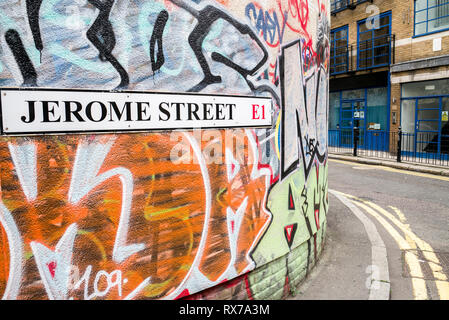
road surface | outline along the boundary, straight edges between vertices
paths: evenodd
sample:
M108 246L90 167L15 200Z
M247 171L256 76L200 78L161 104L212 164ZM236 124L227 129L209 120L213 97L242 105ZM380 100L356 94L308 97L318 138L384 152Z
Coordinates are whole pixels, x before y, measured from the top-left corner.
M330 207L328 215L328 237L321 259L293 299L393 299L410 300L414 299L449 300L449 177L445 177L390 168L329 159L329 170Z

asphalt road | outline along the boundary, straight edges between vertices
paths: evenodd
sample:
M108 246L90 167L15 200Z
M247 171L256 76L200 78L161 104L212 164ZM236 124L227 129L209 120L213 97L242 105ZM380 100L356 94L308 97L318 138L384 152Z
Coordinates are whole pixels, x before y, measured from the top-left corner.
M388 292L387 297L394 300L430 299L434 300L449 299L449 177L444 177L383 167L333 160L329 160L329 189L335 191L330 197L330 207L328 215L328 233L327 242L320 261L293 299L365 299L376 297L375 292ZM341 200L346 200L346 206Z

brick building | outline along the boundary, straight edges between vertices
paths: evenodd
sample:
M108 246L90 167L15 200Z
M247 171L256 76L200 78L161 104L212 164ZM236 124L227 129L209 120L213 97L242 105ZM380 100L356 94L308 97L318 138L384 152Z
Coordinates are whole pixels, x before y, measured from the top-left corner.
M400 126L403 130L406 143L402 150L418 153L433 153L446 156L449 152L449 0L331 0L331 38L330 123L330 143L336 139L343 144L351 143L353 127L358 125L360 129L360 143L362 147L370 147L374 145L378 148L386 150L393 148L389 132L397 132Z

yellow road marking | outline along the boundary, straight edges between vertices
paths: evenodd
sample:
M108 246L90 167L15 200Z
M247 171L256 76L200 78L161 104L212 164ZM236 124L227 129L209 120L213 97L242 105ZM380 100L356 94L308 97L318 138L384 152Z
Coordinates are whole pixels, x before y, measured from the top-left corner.
M356 197L351 195L345 195L349 198L356 200L356 205L359 202L365 203L386 217L397 226L400 230L404 232L408 246L412 249L417 249L417 245L421 249L436 280L434 280L441 300L449 300L449 284L447 276L443 272L440 262L431 246L411 231L410 225L404 223L406 220L405 215L397 208L390 206L390 207L398 216L401 221L400 221L392 214L376 204ZM419 271L415 270L417 276L419 275ZM414 260L415 259L411 258L412 265ZM405 243L400 244L398 243L399 247ZM418 264L419 262L414 254L415 257ZM387 228L387 232L391 233Z
M417 245L423 252L423 254L429 262L429 266L430 266L433 272L435 278L441 280L447 280L447 276L442 272L442 267L440 266L440 262L435 253L432 247L426 242L414 234L411 230L408 225L405 225L397 220L393 215L379 206L371 202L367 201L368 204L377 210L388 218L410 238L412 242L413 240Z
M399 173L417 176L427 178L440 180L449 182L449 177L430 174L413 171L403 170L384 166L378 165L370 165L366 164L356 163L357 166L374 168L386 171ZM348 165L355 166L354 162L333 159L329 159L329 161L331 161Z
M399 209L392 206L389 206L397 215L404 226L405 227L411 232L411 229L409 224L406 224L406 220L407 221L405 216ZM406 232L405 235L406 240L413 249L417 249L417 247L415 242Z
M426 285L420 264L417 257L410 251L405 251L405 260L408 266L410 271L414 298L417 300L424 300L428 299L427 293L427 289ZM410 250L411 248L407 241L403 239L397 231L382 217L374 210L366 205L357 201L353 201L353 203L360 207L370 214L379 221L379 222L385 229L393 238L396 242L401 250Z
M434 280L436 286L441 300L449 300L449 284L447 276L444 274L443 269L439 260L431 246L423 240L420 239L418 242L418 247L422 250L423 254L426 258L434 276L438 280ZM396 212L404 226L408 231L412 233L412 231L409 224L405 224L406 220L405 216L397 207L389 206L392 210ZM408 233L406 233L406 238L415 243Z

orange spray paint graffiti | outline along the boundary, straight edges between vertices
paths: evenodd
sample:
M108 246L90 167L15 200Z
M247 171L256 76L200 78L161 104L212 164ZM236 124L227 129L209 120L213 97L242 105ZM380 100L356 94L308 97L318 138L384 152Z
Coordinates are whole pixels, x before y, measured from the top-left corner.
M79 138L75 136L40 138L30 143L20 138L2 142L0 148L2 160L1 181L2 190L1 199L14 217L24 244L23 271L18 298L26 299L41 298L47 296L43 286L38 285L39 273L31 243L36 242L53 250L72 224L78 225L71 260L78 274L78 279L71 280L75 286L67 289L66 298L98 297L117 299L125 297L151 275L151 281L138 295L143 298L161 298L175 291L186 277L198 253L205 223L209 228L199 263L199 271L212 281L218 279L226 270L231 258L237 274L247 271L250 263L247 259L248 251L268 220L268 215L261 214L265 189L263 177L252 179L250 175L252 150L248 142L244 145L243 164L240 170L236 171L237 161L228 177L226 164L208 166L210 185L206 186L199 164L174 164L170 159L170 152L177 142L171 141L169 134L147 134ZM121 262L113 261L114 239L120 225L123 200L123 182L119 176L113 176L93 188L75 205L67 198L74 188L77 156L82 145L109 144L114 141L98 172L97 177L117 168L126 168L132 175L132 201L126 237L131 242L144 244L144 248L131 255ZM36 193L34 199L28 199L33 179L20 172L22 163L20 151L15 151L17 157L11 156L11 149L32 145L35 152L37 180ZM230 257L229 240L222 235L228 234L226 214L235 215L245 200L235 257ZM2 250L0 281L3 295L8 278L9 250ZM205 222L206 187L214 199L210 209L210 220ZM46 264L52 277L58 272L56 260ZM8 242L2 230L1 247L8 248ZM87 285L76 283L84 280ZM117 282L120 273L121 283ZM90 270L88 277L85 270ZM109 279L114 272L113 280Z

